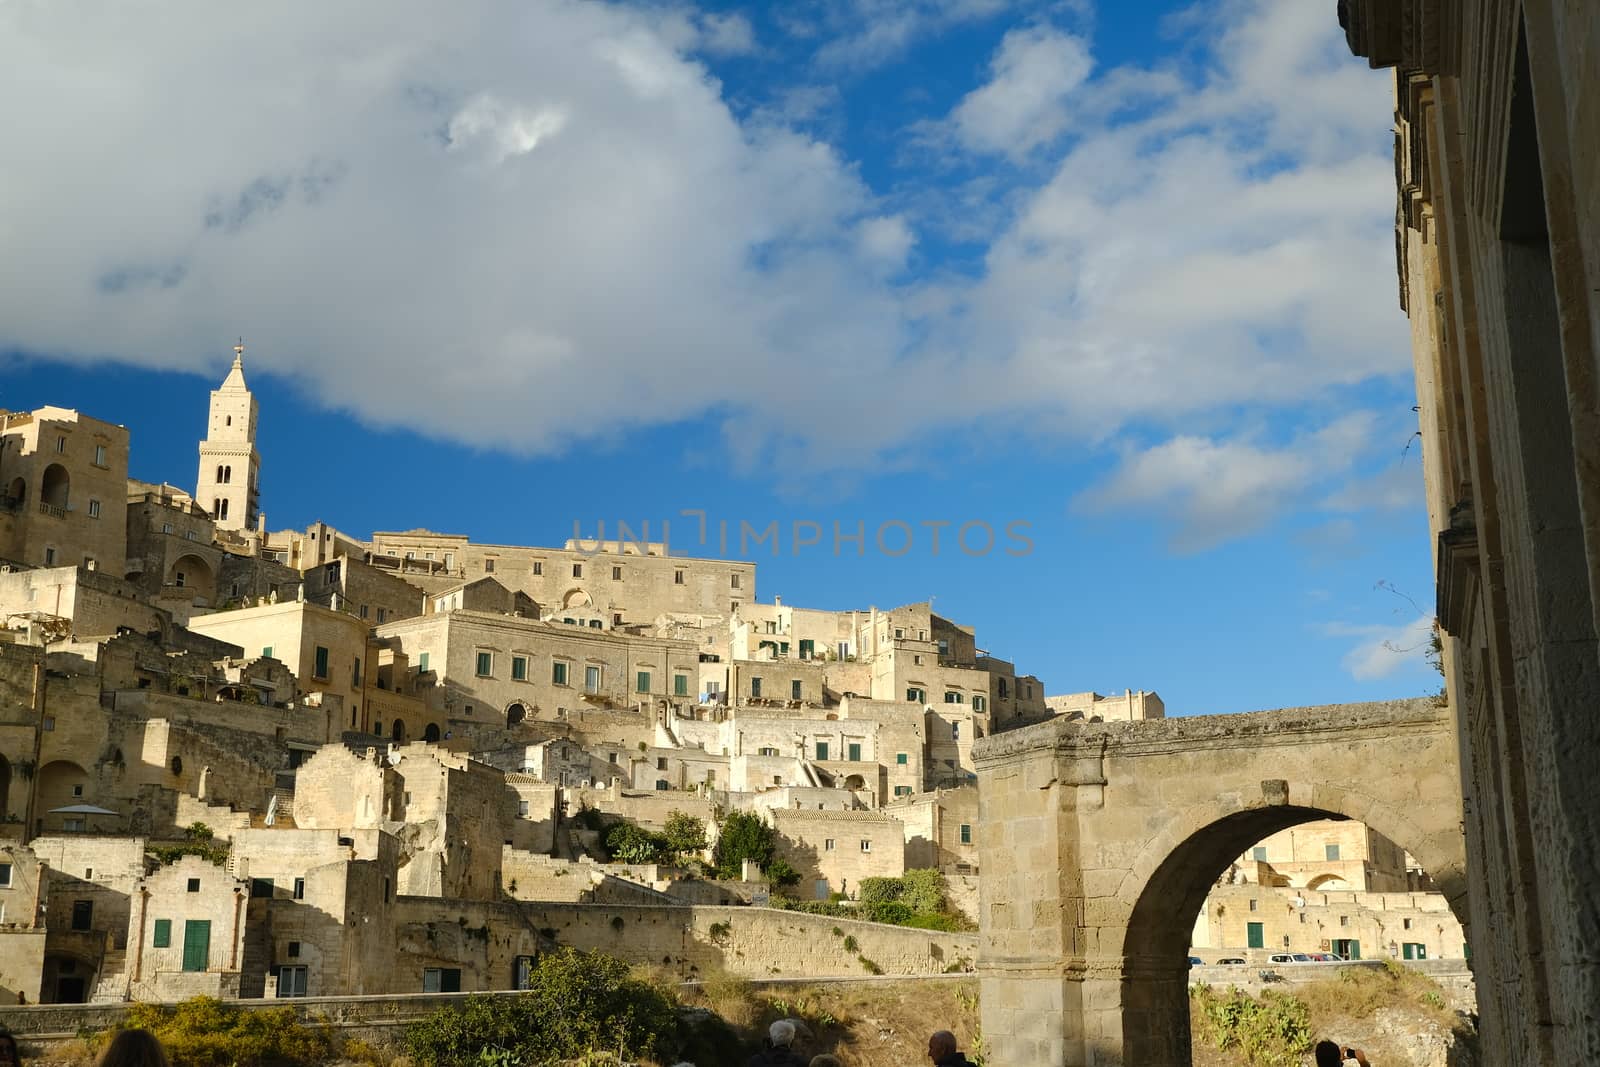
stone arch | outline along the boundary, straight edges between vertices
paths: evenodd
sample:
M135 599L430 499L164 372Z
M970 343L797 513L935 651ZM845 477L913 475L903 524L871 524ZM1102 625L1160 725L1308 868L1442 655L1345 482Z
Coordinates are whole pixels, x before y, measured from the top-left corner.
M404 743L406 734L405 725L403 719L397 717L392 723L391 732L391 740L395 743Z
M52 949L44 955L40 987L40 1001L47 1004L74 1003L87 1003L93 991L97 973L96 963L86 956L75 952Z
M854 791L864 790L866 786L865 780L863 776L859 774L851 774L845 778L843 785L843 789Z
M57 463L52 463L45 468L40 485L40 500L41 504L64 509L69 506L70 486L70 477L65 467Z
M1117 983L1121 1009L1123 1062L1168 1067L1190 1064L1188 949L1194 922L1212 886L1251 845L1290 827L1326 819L1357 819L1410 851L1433 875L1464 930L1468 925L1463 864L1459 835L1452 851L1439 835L1428 839L1413 821L1390 803L1344 791L1291 784L1283 798L1302 803L1275 803L1265 799L1246 805L1237 793L1183 809L1144 847L1114 895L1116 900L1133 902L1118 946L1112 930L1101 928L1101 953L1121 957L1122 977ZM1306 802L1315 794L1317 806Z
M188 553L178 558L169 569L166 585L183 590L182 595L191 597L196 604L208 605L214 596L215 577L212 568L208 562L196 554Z
M562 607L568 609L593 607L592 598L588 592L581 588L574 588L565 593L562 599Z
M508 706L506 713L506 722L508 727L513 727L525 720L527 716L527 709L521 702L514 702Z
M434 723L428 723L424 729L423 740L429 743L437 743L440 739L440 729L438 725Z
M57 759L44 764L38 771L38 786L37 803L42 812L58 807L84 802L88 793L89 773L74 761ZM73 789L78 786L84 787L76 796Z
M6 496L13 505L19 505L25 502L26 494L26 480L19 476L11 480L6 492Z
M1333 891L1349 888L1348 883L1337 874L1323 874L1310 879L1306 884L1305 888L1309 891Z

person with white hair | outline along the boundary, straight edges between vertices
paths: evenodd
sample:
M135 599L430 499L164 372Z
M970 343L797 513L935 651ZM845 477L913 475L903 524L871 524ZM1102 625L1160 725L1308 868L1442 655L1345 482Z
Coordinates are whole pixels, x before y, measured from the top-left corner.
M808 1067L807 1060L798 1055L793 1048L796 1035L796 1027L792 1021L780 1018L769 1026L767 1047L751 1057L748 1062L748 1067Z

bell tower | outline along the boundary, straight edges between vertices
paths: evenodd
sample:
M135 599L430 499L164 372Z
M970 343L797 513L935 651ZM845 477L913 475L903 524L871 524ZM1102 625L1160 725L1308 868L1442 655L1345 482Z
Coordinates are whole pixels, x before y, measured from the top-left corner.
M199 444L199 463L195 500L208 511L220 530L249 530L256 525L259 506L259 455L254 447L259 406L246 384L242 363L244 347L242 339L234 348L235 356L231 369L219 388L211 391L206 438Z

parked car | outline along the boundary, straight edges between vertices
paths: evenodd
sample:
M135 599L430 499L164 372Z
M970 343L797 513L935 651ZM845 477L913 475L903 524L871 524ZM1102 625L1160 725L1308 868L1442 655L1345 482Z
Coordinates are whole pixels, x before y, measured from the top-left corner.
M1244 958L1232 957L1228 957L1217 960L1217 965L1243 965L1247 962Z
M1285 964L1292 963L1297 961L1294 955L1289 953L1272 954L1269 958L1269 962L1275 964Z
M1198 957L1190 956L1188 957L1189 967L1204 965L1204 960Z

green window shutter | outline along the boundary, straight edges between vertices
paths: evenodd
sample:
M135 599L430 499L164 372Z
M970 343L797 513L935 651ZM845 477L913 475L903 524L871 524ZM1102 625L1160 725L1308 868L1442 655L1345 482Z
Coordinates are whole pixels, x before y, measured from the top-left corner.
M211 924L209 920L186 920L184 930L183 958L182 967L185 972L205 972L208 968Z
M796 700L802 699L803 684L801 680L793 680L791 684L791 699Z
M848 759L853 762L859 762L861 759L861 746L857 743L852 743L848 745Z
M420 652L418 659L418 671L425 672L429 670L429 652Z
M674 696L688 696L688 677L685 675L676 675L674 678Z
M643 693L649 694L650 690L650 673L645 671L637 672L636 683L636 692Z
M486 652L478 652L476 658L476 672L478 676L486 677L492 675L492 653Z
M171 947L171 929L172 921L168 919L156 919L154 922L152 947L161 948Z
M1247 926L1247 948L1264 948L1264 923L1250 922Z
M896 764L903 766L908 764L908 753L897 753L896 760Z
M261 654L263 658L273 658L273 646L264 646Z
M962 844L971 844L972 837L970 824L961 824L960 829L960 840Z
M554 662L552 668L552 684L563 685L567 684L568 678L567 664L560 662Z
M512 679L520 681L527 679L527 660L525 657L517 656L512 658Z
M816 759L819 761L826 761L829 757L829 743L820 741L815 743Z

